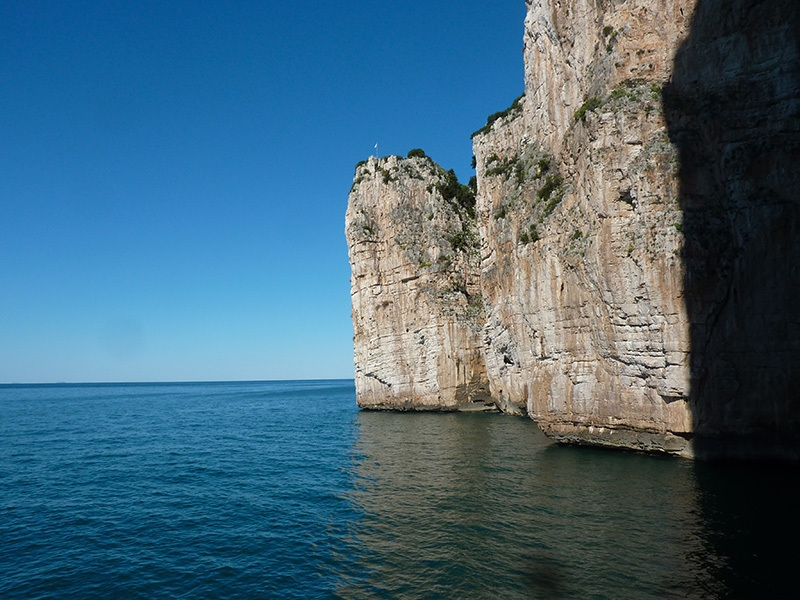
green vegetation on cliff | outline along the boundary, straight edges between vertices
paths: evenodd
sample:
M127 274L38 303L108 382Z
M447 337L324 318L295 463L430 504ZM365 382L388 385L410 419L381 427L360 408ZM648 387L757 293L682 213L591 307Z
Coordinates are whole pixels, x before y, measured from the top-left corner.
M525 94L522 94L513 101L511 105L506 109L489 115L486 124L480 129L476 131L471 135L471 139L479 135L481 135L489 131L494 123L499 119L520 113L522 109L521 101Z
M605 97L596 95L590 96L574 114L574 121L584 122L588 112L593 112L600 108L607 106L609 110L616 111L626 107L637 107L643 104L644 111L648 114L658 110L661 102L662 86L661 82L654 82L639 78L632 78L622 82Z
M458 179L453 169L445 173L443 183L437 184L436 188L445 200L456 204L465 210L471 218L475 218L475 206L476 204L475 191L473 187L459 183Z

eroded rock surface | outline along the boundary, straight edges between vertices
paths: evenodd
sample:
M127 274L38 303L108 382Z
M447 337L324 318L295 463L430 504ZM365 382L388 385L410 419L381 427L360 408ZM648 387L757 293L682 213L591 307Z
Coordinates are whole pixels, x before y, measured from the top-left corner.
M565 441L687 453L692 426L689 381L689 326L683 297L682 224L678 188L678 152L669 139L661 101L662 89L671 72L671 58L688 28L691 2L598 2L594 0L555 2L543 0L530 3L524 37L526 96L519 109L474 139L478 181L478 208L482 245L482 278L486 309L486 359L492 393L506 405L524 407L546 432Z
M740 454L800 457L800 100L800 3L790 0L529 0L524 36L525 96L473 137L477 182L475 220L437 194L444 172L427 159L372 159L358 170L347 214L353 279L357 390L361 406L451 408L488 392L499 409L534 418L545 432L562 441L704 456ZM470 250L454 252L447 240L472 229ZM381 226L369 235L358 233L373 221ZM401 175L412 166L422 179ZM443 255L450 257L447 269L436 266Z
M392 156L383 159L371 158L357 167L346 215L346 231L352 268L351 285L353 313L357 400L361 407L403 410L474 410L494 407L489 397L482 341L483 310L478 273L477 233L474 226L474 204L449 197L457 183L428 157L403 158Z
M703 455L767 455L800 459L800 3L793 0L706 0L697 4L689 35L676 53L672 78L664 90L665 111L670 137L678 149L680 161L678 176L685 241L683 255L686 308L691 326L691 390L696 452Z

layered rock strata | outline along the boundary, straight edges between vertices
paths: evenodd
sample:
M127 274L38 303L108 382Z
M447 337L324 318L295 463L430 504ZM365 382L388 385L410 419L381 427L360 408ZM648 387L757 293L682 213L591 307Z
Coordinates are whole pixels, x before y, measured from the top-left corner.
M487 309L486 336L487 367L493 395L526 409L545 431L560 440L682 453L690 452L687 440L692 431L689 380L689 325L683 299L682 226L677 177L678 155L668 136L661 100L662 86L670 78L671 58L688 28L689 2L632 1L609 4L595 1L551 2L543 0L530 3L524 37L526 96L519 109L474 138L479 193L478 202L483 257L481 271Z
M678 176L685 242L682 257L686 309L690 327L690 369L695 451L702 455L766 455L797 459L800 453L800 4L795 0L707 0L697 3L689 34L675 55L672 76L663 93L668 132L680 155Z
M441 171L433 165L412 193L374 174L383 162L373 159L358 171L347 214L353 279L357 393L361 406L391 406L402 396L401 407L451 408L460 404L449 390L487 390L500 410L532 416L544 431L561 441L705 456L738 454L800 457L800 242L800 6L792 0L530 0L524 33L525 95L473 136L477 181L476 213L446 217L447 209L431 210ZM419 290L450 287L449 272L418 267L429 262L394 250L372 251L352 230L357 207L369 205L375 214L389 214L400 197L417 211L419 222L383 220L383 240L416 229L430 259L459 228L477 231L476 251L460 258L468 291L456 304L417 301ZM413 319L423 318L435 329L453 321L464 326L438 349L419 350L404 332L409 315L382 313L364 291L366 282L384 278L395 304L403 294ZM401 170L409 162L390 158L386 164Z
M424 155L408 159L392 156L383 159L371 158L357 167L346 215L346 232L350 254L357 398L361 407L403 410L478 410L495 407L489 398L482 339L483 312L478 272L477 233L474 226L472 201L463 206L452 195L462 190L452 176Z

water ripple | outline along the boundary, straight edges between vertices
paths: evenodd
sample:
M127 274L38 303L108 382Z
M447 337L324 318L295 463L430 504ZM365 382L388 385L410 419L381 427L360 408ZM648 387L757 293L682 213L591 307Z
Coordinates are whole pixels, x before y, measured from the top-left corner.
M730 597L791 597L794 553L785 550L798 534L796 469L695 464L646 456L553 446L529 420L496 415L360 413L355 407L352 382L333 382L63 386L0 386L0 597L5 598L575 598L707 598Z

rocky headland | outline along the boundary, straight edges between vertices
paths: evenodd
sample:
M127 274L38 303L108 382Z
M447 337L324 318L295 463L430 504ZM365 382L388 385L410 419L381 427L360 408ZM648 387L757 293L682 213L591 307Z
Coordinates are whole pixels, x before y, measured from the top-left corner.
M800 32L800 4L792 0L529 0L524 32L525 94L473 135L476 179L465 186L418 149L404 157L371 158L357 166L345 220L350 255L357 401L364 408L406 410L500 410L533 418L546 433L560 441L705 457L738 456L800 457Z

